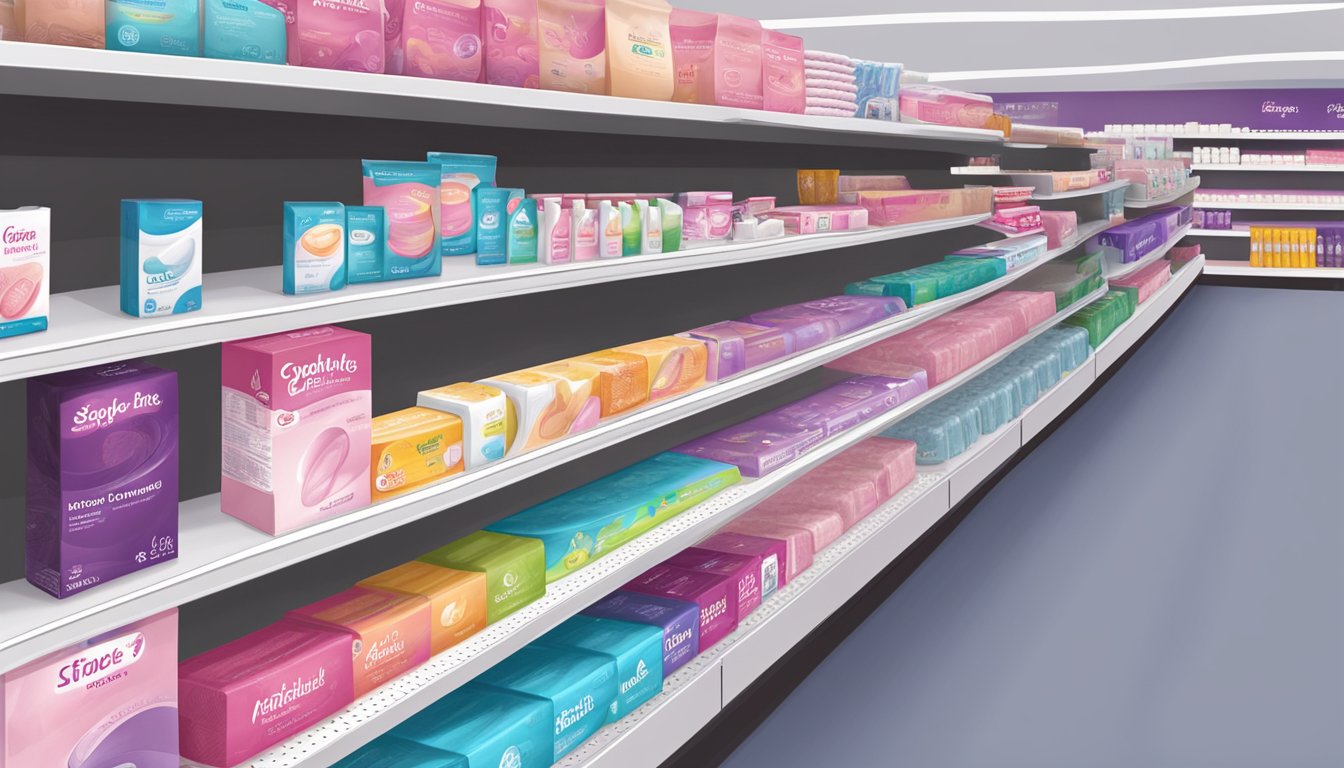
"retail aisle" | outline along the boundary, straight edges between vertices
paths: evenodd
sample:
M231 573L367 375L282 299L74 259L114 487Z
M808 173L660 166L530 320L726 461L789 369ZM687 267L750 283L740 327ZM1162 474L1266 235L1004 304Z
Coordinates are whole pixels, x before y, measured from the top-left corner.
M1111 381L991 492L922 567L825 661L725 763L728 768L863 766L930 768L1337 767L1344 764L1344 464L1344 299L1340 293L1199 286Z

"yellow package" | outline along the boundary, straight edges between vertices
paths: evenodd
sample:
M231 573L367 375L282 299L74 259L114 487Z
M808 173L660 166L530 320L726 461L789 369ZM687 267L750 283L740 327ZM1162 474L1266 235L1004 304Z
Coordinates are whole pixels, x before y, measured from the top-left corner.
M473 470L504 458L514 439L517 425L511 420L507 396L498 388L475 383L461 382L418 393L417 405L452 414L461 419L466 469Z
M484 628L487 622L487 581L484 573L456 570L418 561L411 561L383 572L359 582L358 586L403 594L424 596L429 602L431 610L430 642L432 654L438 654Z
M613 348L613 351L636 355L645 359L647 367L649 387L648 400L654 401L688 392L705 385L708 359L707 349L703 342L674 336L668 336Z
M371 477L372 498L375 502L464 471L462 419L449 413L416 406L376 417L372 420Z
M516 436L506 455L513 456L538 448L567 436L588 429L597 424L601 414L601 404L596 391L600 372L592 368L567 361L500 375L480 382L501 389L507 397L512 416L511 421L517 425Z
M1250 252L1249 263L1251 267L1264 267L1262 252L1263 244L1263 228L1252 226L1250 229Z
M640 356L614 350L605 350L569 359L569 362L579 363L596 369L600 374L598 381L598 392L601 403L601 416L605 418L631 409L648 402L649 388L649 373L647 361Z

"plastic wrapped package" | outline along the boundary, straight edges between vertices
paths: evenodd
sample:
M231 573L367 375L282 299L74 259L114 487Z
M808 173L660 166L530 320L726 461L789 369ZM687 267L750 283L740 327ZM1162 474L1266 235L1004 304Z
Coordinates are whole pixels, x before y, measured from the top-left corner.
M991 213L993 194L991 186L950 189L920 190L892 190L841 192L839 196L840 204L861 206L868 211L868 226L892 226L973 215Z
M1169 281L1171 276L1171 263L1165 260L1158 260L1130 274L1111 281L1112 287L1131 287L1136 289L1138 303L1143 304L1159 289Z
M741 322L782 329L791 333L795 340L795 351L801 351L862 328L904 311L907 305L900 298L868 296L840 295L757 312L742 318Z
M846 530L844 518L838 510L833 508L819 508L804 504L792 503L770 497L734 521L727 529L739 532L750 532L736 525L737 522L766 520L776 523L806 529L811 537L812 552L817 552L828 546Z
M900 87L899 96L900 118L902 122L944 125L984 129L989 127L993 113L993 100L990 96L925 84L911 84Z
M708 351L707 381L715 382L720 381L742 372L768 363L792 354L796 351L792 333L785 329L737 321L726 321L690 330L678 335L705 343Z
M800 507L838 512L843 523L843 529L847 530L876 509L880 502L875 481L870 478L827 476L809 478L810 473L791 483L769 499L775 507Z
M922 465L931 465L943 463L963 453L980 435L977 409L964 403L955 403L945 398L880 433L884 437L908 440L916 442L916 463Z
M1077 211L1067 211L1042 210L1040 214L1041 223L1047 238L1048 247L1052 249L1061 247L1063 243L1072 239L1077 233Z
M824 440L824 430L820 426L808 428L795 425L783 425L771 412L734 426L696 439L675 448L675 452L712 459L739 467L741 474L750 477L761 477L795 460Z
M1159 218L1146 217L1118 225L1096 236L1088 243L1086 250L1090 253L1100 253L1108 264L1119 266L1138 261L1164 244L1167 239L1165 219Z
M746 519L739 517L720 530L719 533L739 534L774 539L784 543L786 550L786 561L784 565L784 573L790 581L811 566L815 555L815 549L812 531L804 527L790 524L768 518Z
M879 500L885 502L914 480L914 445L908 441L882 438L869 438L843 451L810 473L852 476L858 473L865 473L876 484Z
M1120 325L1131 317L1135 308L1136 294L1123 290L1111 290L1103 297L1076 312L1064 321L1065 324L1082 328L1088 332L1089 342L1094 349L1103 341Z
M946 260L973 259L997 259L1003 261L1007 272L1011 272L1043 256L1048 247L1047 236L1038 234L1032 234L1008 238L989 245L964 249L957 251L945 258Z
M960 293L1003 276L1007 270L1006 262L998 258L977 258L969 259L946 257L944 261L851 283L846 286L846 293L851 295L890 296L898 297L909 307Z
M857 376L826 388L814 395L770 412L781 423L810 429L820 427L825 438L840 433L891 409L928 390L923 370L913 372L909 377Z
M1100 254L1092 253L1073 258L1060 258L1040 266L1027 279L1033 288L1052 292L1055 297L1055 310L1061 311L1102 287L1106 283L1102 271Z

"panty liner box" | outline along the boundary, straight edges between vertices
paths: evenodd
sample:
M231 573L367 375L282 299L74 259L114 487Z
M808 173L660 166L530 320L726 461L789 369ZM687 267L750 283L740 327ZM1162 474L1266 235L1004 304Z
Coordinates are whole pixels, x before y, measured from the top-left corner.
M782 542L785 546L786 556L782 566L782 573L786 580L791 580L811 566L815 553L815 549L812 532L806 528L766 518L747 519L743 516L736 519L720 530L720 534L735 534L772 539Z
M483 686L471 682L434 702L391 731L391 737L412 741L465 758L466 768L506 766L545 766L554 762L554 748L552 702L535 696ZM405 768L398 763L388 768Z
M418 558L422 562L458 570L485 573L487 588L487 622L494 623L543 596L546 590L544 545L540 540L506 535L488 531L478 531Z
M628 591L617 591L600 600L583 611L583 615L644 624L660 629L662 633L662 671L665 679L699 653L699 606L693 602Z
M438 654L464 640L484 628L487 622L487 579L484 573L451 569L418 561L411 561L360 581L358 585L366 588L419 596L429 601L430 613L430 649L432 654Z
M607 723L616 722L662 691L664 677L663 668L663 633L660 628L647 624L580 614L571 617L536 641L536 645L559 645L608 654L617 661L618 696L612 701L607 717Z
M664 561L668 565L688 570L709 572L729 577L737 590L738 616L739 622L757 609L762 602L764 590L761 559L759 555L736 553L726 553L698 547L691 547Z
M780 539L720 531L697 544L698 548L720 552L755 556L760 559L760 579L762 600L768 599L773 593L787 584L789 580L788 548L786 542Z
M666 565L657 565L627 584L622 589L692 602L698 606L700 611L699 648L701 652L712 646L738 626L737 586L730 577L715 573L689 570Z
M361 587L355 587L289 613L288 617L346 631L356 638L354 646L354 693L358 698L424 663L430 656L430 609L428 600L422 595L399 593Z

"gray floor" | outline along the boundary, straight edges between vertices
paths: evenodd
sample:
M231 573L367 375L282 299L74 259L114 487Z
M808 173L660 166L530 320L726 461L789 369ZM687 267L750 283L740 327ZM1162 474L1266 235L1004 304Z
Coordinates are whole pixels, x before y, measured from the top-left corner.
M1344 307L1344 293L1200 286L1101 391L995 488L920 569L826 660L728 760L728 768L779 766L909 766L917 768L1198 768L1344 766Z

